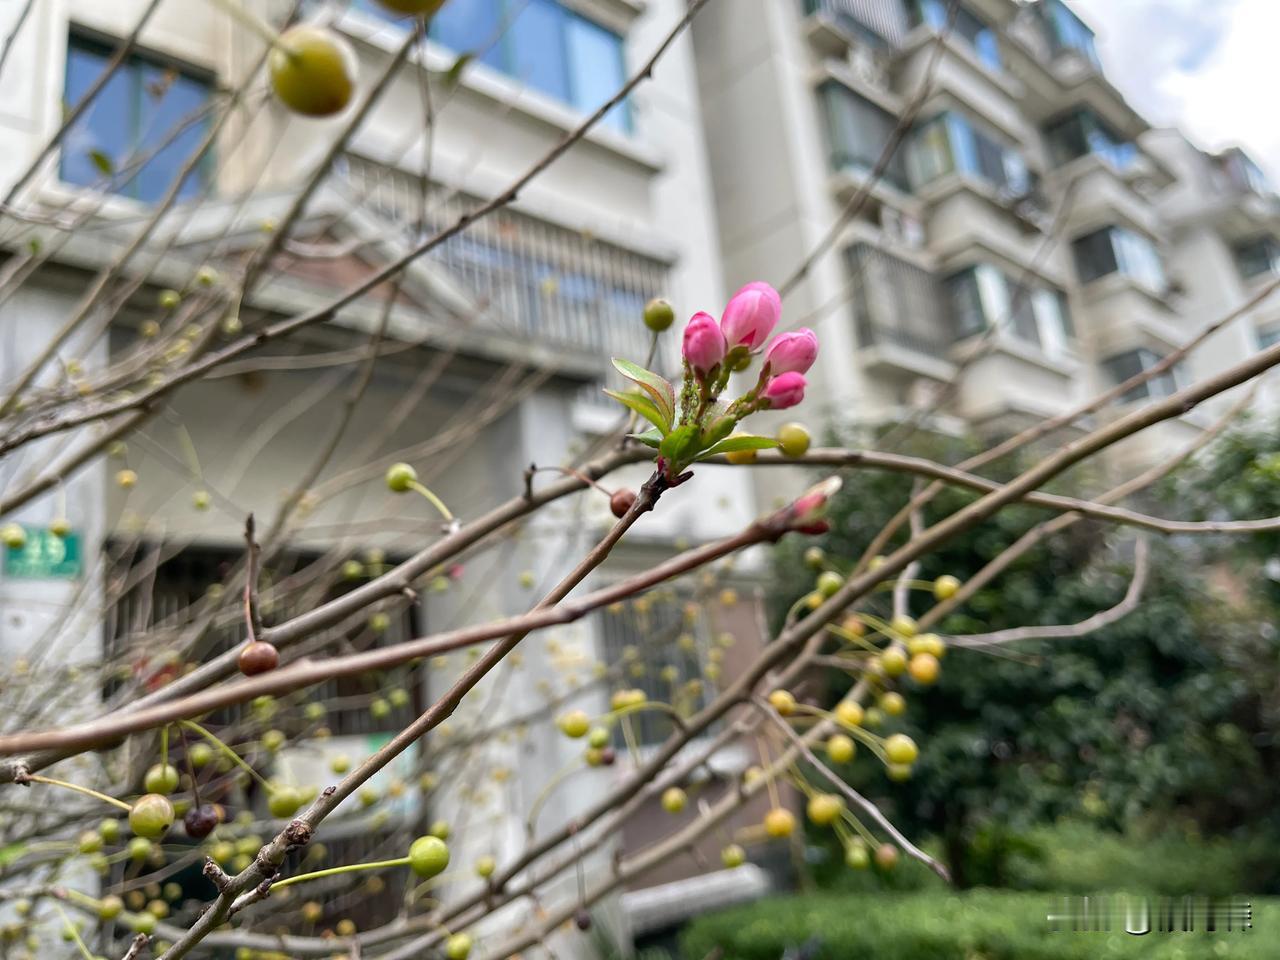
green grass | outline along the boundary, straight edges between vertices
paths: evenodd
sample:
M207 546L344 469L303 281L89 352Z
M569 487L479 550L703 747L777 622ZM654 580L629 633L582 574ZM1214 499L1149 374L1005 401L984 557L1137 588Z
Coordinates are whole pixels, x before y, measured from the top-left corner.
M703 960L718 947L724 951L720 960L780 960L785 950L816 940L815 960L1107 960L1112 957L1142 960L1213 960L1220 957L1241 960L1274 960L1280 953L1280 899L1253 899L1254 929L1246 933L1151 934L1139 937L1122 933L1050 933L1045 917L1054 901L1049 894L977 890L961 894L926 892L899 894L827 894L769 899L697 919L684 932L680 943L684 960Z

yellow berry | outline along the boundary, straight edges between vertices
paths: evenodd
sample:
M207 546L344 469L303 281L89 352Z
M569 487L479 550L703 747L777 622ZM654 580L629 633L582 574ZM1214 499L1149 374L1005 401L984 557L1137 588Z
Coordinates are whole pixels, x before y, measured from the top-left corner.
M879 665L885 675L892 677L901 675L907 667L907 658L901 648L895 646L887 649L878 657Z
M829 759L835 763L846 763L854 758L856 751L856 745L851 738L843 734L836 734L829 739L826 746L826 751Z
M842 699L835 708L835 714L840 723L850 727L861 726L865 712L859 703L850 699Z
M906 711L906 701L898 692L890 691L883 694L879 699L878 703L881 710L886 714L890 716L900 716Z
M956 577L949 575L944 575L939 577L934 581L933 588L933 593L936 599L940 601L949 599L955 595L961 587L961 581Z
M903 638L909 638L915 636L918 631L917 625L914 619L910 617L902 615L898 615L893 617L890 623L890 630Z
M779 715L786 717L792 715L795 711L797 706L794 697L789 691L780 689L772 692L768 698L769 702Z
M890 763L908 765L914 763L918 756L918 747L910 737L904 734L898 733L890 736L885 740L884 749L887 758Z
M784 808L772 808L764 817L764 827L767 835L774 838L782 838L789 837L795 829L795 817L790 811Z
M559 719L558 724L562 732L572 739L579 739L587 734L591 726L590 718L583 710L574 710L565 714Z
M918 683L926 685L934 683L939 675L940 665L936 657L929 653L919 653L911 658L908 669L911 677Z
M685 808L687 801L687 796L683 790L677 787L670 787L662 794L661 803L663 809L669 813L675 814L680 812Z
M290 109L305 116L316 117L330 116L344 110L355 91L356 57L349 45L331 31L300 23L280 35L278 47L271 51L269 66L271 84L276 96Z
M776 437L780 444L781 451L788 457L801 457L808 451L811 441L809 431L800 423L789 423L782 426L779 430Z
M819 826L828 826L837 820L841 815L844 809L844 801L839 797L833 794L816 794L809 801L807 808L807 814L810 821Z

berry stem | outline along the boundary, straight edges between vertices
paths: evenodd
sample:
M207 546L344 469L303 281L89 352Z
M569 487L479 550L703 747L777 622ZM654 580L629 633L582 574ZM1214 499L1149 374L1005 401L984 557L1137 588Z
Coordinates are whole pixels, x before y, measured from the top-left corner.
M161 728L160 735L160 742L161 764L162 768L168 766L169 728L167 724Z
M415 480L409 481L409 487L426 498L444 518L447 522L451 523L455 522L455 518L448 508L440 498L426 486Z
M78 792L116 806L127 812L131 811L130 804L84 786L36 774L30 774L25 777L25 782L36 782L61 787Z
M272 785L255 770L232 749L212 733L194 721L182 720L180 724L198 734L205 739L218 750L244 769L254 778L270 793L274 792Z
M218 7L249 30L257 34L272 47L293 58L297 55L281 41L279 33L264 20L245 6L241 0L209 0Z
M81 937L79 932L75 925L73 925L66 913L59 904L55 903L53 905L63 922L64 928L68 931L82 956L87 960L94 960L94 957Z
M771 808L778 809L781 805L774 775L771 771L772 762L764 738L757 737L757 748L761 760L762 774L765 778L767 790L770 798Z
M389 860L350 864L334 867L290 877L272 884L272 889L278 889L310 880L331 876L360 871L383 869L406 866L411 862L408 856Z

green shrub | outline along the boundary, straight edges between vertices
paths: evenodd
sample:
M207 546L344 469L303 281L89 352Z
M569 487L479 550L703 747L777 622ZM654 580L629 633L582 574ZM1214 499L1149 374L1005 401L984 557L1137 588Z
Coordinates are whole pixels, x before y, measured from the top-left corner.
M1049 932L1046 916L1054 901L1048 894L972 891L962 894L819 895L769 899L696 919L680 939L683 960L703 960L719 947L721 960L780 960L785 952L809 944L814 950L804 954L810 960L1090 960L1117 956L1129 960L1194 960L1223 956L1241 960L1272 960L1280 926L1274 919L1280 901L1253 902L1255 929L1247 933L1129 935L1122 932L1102 933Z
M1007 885L1017 889L1050 891L1059 894L1083 894L1122 889L1172 896L1187 895L1226 896L1250 893L1276 892L1276 844L1263 834L1248 839L1200 838L1176 830L1165 830L1146 837L1132 832L1124 836L1079 822L1065 821L1055 825L1031 829L1024 835L1028 845L1037 851L1034 857L1012 857L1006 869Z

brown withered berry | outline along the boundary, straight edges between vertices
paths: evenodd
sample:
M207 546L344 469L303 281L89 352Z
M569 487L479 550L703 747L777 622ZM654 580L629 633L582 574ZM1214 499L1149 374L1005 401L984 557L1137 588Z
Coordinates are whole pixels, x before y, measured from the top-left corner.
M241 672L247 676L252 676L267 672L276 668L279 662L279 654L274 645L263 641L255 641L246 646L239 656L238 665Z
M611 511L615 517L620 518L624 516L634 503L636 499L636 494L632 491L628 489L619 489L611 496L610 503L610 507Z

